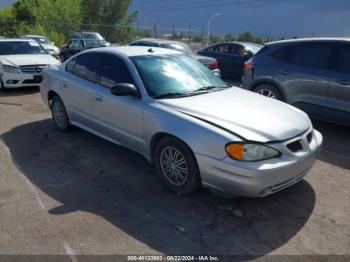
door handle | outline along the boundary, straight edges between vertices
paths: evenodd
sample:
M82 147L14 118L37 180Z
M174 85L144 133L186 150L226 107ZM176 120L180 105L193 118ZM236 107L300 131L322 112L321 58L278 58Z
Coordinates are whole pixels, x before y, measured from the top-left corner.
M283 75L288 75L289 73L289 71L287 70L282 70L278 72Z
M102 101L103 99L103 97L101 95L97 94L95 94L95 100L98 101Z
M345 80L336 80L335 82L341 85L349 85L349 81Z

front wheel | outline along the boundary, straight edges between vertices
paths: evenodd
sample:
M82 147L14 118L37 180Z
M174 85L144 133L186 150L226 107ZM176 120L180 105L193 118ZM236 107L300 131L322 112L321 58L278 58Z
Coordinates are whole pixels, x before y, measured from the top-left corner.
M272 99L282 100L282 96L280 92L276 87L269 84L262 84L252 90L257 93Z
M6 87L5 89L2 79L0 79L0 91L6 91Z
M195 192L200 187L200 176L196 160L194 154L188 147L188 146L176 138L168 137L161 140L157 145L155 151L155 163L158 175L160 179L165 185L169 189L174 192L186 195Z
M54 96L52 100L51 108L52 114L52 116L55 122L57 127L62 131L68 131L71 127L66 109L64 105L62 100L58 96Z

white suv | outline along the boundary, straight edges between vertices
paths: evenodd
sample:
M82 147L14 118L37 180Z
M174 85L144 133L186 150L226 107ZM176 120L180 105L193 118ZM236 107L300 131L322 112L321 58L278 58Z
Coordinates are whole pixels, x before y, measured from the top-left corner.
M28 86L39 86L43 79L42 76L42 71L44 67L61 63L45 51L43 47L33 40L21 39L0 39L0 86L1 90L8 88L16 88Z

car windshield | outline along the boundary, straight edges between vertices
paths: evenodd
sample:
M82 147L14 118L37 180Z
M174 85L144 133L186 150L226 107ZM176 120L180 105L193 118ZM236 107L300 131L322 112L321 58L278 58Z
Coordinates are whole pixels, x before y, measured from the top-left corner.
M28 37L36 41L41 44L51 44L51 43L47 38L41 37Z
M137 69L144 83L146 89L149 95L154 98L159 98L174 95L173 97L200 94L205 92L217 90L229 87L220 78L216 76L206 67L192 58L186 55L169 55L159 56L150 55L146 56L139 56L131 58Z
M5 42L0 42L0 55L11 55L30 54L46 54L46 52L37 42L31 41L7 41Z
M106 41L104 40L92 39L94 40L90 39L88 40L86 39L84 40L85 46L86 47L99 47L106 46Z
M172 49L179 51L188 55L193 55L193 54L190 48L185 45L176 43L164 43L166 44L161 44L161 47L165 48Z

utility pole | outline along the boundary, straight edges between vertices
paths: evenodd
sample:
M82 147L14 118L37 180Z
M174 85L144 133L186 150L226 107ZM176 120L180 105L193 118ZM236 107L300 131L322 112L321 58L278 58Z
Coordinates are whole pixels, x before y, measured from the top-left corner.
M157 26L155 22L154 25L154 35L156 39L158 38L157 31Z
M192 37L191 24L189 24L189 43L193 42L192 41Z

